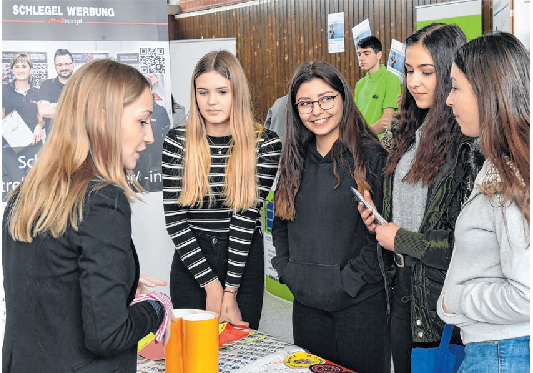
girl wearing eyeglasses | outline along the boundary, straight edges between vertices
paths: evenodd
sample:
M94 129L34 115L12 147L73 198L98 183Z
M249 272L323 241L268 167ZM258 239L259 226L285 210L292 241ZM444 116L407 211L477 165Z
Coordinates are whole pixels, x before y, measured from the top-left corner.
M273 237L277 255L271 260L282 283L286 284L294 295L293 314L293 327L294 343L317 355L356 371L381 373L390 372L390 354L387 350L388 335L384 279L379 269L375 237L366 229L357 212L357 204L350 188L356 188L361 192L370 191L380 210L383 192L382 175L386 154L375 135L369 129L363 117L355 105L351 91L342 75L330 64L319 60L301 65L296 71L290 84L288 98L286 139L280 163L280 174L275 195L275 218L273 228Z

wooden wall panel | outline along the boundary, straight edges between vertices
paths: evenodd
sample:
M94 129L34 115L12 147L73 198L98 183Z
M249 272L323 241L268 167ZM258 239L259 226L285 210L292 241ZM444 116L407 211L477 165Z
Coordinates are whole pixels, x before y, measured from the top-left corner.
M415 30L415 6L442 2L446 0L260 0L252 5L213 12L201 13L175 18L169 17L169 40L235 37L237 42L237 56L242 64L250 84L257 120L263 122L267 112L276 99L286 94L287 85L296 67L303 62L315 59L329 62L341 71L352 88L364 74L359 68L351 29L368 17L373 32L383 43L383 55L382 62L386 64L392 39L402 41ZM345 30L345 53L328 54L327 14L344 12ZM492 27L492 0L482 0L483 32L491 31Z

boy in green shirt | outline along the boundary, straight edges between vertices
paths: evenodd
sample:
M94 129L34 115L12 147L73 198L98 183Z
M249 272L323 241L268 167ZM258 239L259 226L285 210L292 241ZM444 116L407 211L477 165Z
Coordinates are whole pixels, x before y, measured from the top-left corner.
M354 101L364 117L372 131L381 138L382 134L389 125L395 110L397 109L397 97L401 92L401 83L397 76L387 70L385 66L380 64L382 53L382 43L374 36L370 36L358 41L357 53L360 67L367 72L366 76L357 82L354 91Z

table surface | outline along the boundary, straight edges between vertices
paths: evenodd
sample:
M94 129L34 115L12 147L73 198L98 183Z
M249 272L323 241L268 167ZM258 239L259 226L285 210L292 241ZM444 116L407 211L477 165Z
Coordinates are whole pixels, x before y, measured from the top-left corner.
M285 358L289 355L295 352L305 352L302 348L280 340L264 333L257 331L253 331L250 335L235 341L227 343L219 349L219 373L269 373L274 372L283 373L287 372L296 373L304 372L309 373L310 371L309 367L295 368L288 367L285 363ZM164 360L150 361L138 355L137 373L151 373L155 372L160 373L165 372L165 365ZM345 372L352 372L348 370L338 370Z

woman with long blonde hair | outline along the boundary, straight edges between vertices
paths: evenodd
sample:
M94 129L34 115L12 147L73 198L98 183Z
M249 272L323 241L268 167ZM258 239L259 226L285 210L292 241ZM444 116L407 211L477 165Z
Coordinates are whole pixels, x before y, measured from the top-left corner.
M2 258L6 306L6 325L2 356L3 372L9 373L42 371L64 372L82 369L87 372L136 372L137 343L142 337L157 330L157 339L166 342L168 322L164 296L132 303L137 291L144 287L139 281L139 263L131 237L131 214L130 201L140 188L132 173L140 154L153 139L150 123L153 105L148 81L134 68L108 59L100 59L85 64L68 80L58 105L53 129L36 162L24 180L9 198L3 220Z
M275 133L266 129L254 121L248 84L242 67L234 55L225 50L207 53L196 65L191 82L191 109L186 127L171 130L165 140L162 159L163 181L163 193L166 227L176 249L171 269L170 284L171 299L175 308L201 308L219 313L221 321L258 328L262 308L264 275L262 239L259 216L260 207L272 184L277 170L282 143Z

